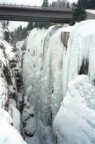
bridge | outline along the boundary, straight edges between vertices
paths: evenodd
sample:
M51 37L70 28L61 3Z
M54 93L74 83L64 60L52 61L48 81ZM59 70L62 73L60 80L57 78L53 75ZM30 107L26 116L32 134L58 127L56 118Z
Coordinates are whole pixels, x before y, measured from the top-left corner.
M0 20L16 21L26 21L39 22L43 22L58 23L69 23L72 17L72 10L68 9L54 9L48 8L34 7L22 5L14 5L4 4L0 4Z

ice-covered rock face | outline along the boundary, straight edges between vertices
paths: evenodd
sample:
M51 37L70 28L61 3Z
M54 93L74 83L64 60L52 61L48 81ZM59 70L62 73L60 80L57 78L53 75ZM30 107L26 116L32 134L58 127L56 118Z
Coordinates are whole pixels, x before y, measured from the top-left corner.
M26 49L25 54L23 58L23 75L25 90L24 105L23 116L22 114L24 127L25 136L25 140L30 144L34 142L38 144L39 142L42 144L51 144L55 142L53 142L52 127L52 121L55 117L59 109L60 105L61 102L63 98L62 89L62 74L65 56L65 52L66 48L62 40L64 35L64 31L70 32L71 28L70 28L66 30L64 28L57 26L53 26L46 30L34 29L30 32L29 36L26 41ZM30 113L30 110L32 110L32 113ZM31 127L28 126L31 125Z
M75 79L69 83L68 90L66 95L63 101L60 109L55 119L54 118L53 126L57 144L79 144L95 144L95 87L90 81L88 77L89 76L82 75L77 77Z
M95 142L95 83L94 85L95 79L95 71L94 73L95 67L94 61L95 53L95 39L95 32L94 30L95 20L90 20L88 21L80 22L79 24L75 25L72 31L71 30L68 46L64 69L63 80L63 94L64 98L60 109L55 118L53 122L53 126L55 135L56 143L59 144L86 144L94 144ZM82 74L85 74L89 76L78 76Z
M19 58L16 54L15 49L10 45L12 44L10 44L4 40L4 30L1 26L0 29L0 107L2 107L8 109L9 99L9 97L15 99L15 98L17 91L16 75L15 74L17 73L17 69L21 68L19 66L19 64L15 64L15 62L17 63ZM18 74L19 72L21 70L18 70Z
M13 125L18 129L19 133L21 129L21 123L20 119L21 115L19 111L21 103L20 99L22 98L20 96L18 99L18 91L19 93L22 85L22 76L21 63L19 59L19 57L12 45L5 40L6 31L2 26L0 22L0 113L2 108L9 112L12 117L13 121ZM8 115L6 111L5 115L2 112L2 116L0 118L1 121L4 121L2 120L5 116L6 115ZM9 120L11 119L7 117L9 121L7 121L11 123L12 120ZM7 40L7 37L6 38Z
M25 89L24 106L22 117L23 119L24 132L26 141L30 144L34 143L39 144L85 144L95 144L95 85L94 87L95 81L95 30L94 31L95 21L90 19L89 21L85 21L75 25L72 30L71 26L68 28L64 28L57 26L53 26L46 30L41 30L35 29L30 32L29 36L26 41L25 54L23 58L23 76ZM70 32L69 40L67 45L68 35L64 42L64 32ZM67 52L65 51L67 46Z
M64 69L63 82L63 86L64 96L66 95L67 87L68 87L68 83L72 80L78 75L81 74L85 74L89 75L90 79L90 80L94 82L95 78L95 60L94 62L95 56L95 29L94 31L95 20L87 20L82 22L81 22L75 25L72 31L71 31L69 40L68 44L66 60Z

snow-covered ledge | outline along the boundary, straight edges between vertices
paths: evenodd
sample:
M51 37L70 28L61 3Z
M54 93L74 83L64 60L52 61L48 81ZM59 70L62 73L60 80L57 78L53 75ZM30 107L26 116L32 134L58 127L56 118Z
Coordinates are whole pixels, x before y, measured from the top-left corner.
M12 119L10 115L4 110L1 108L0 109L0 144L26 144L26 143L23 139L22 137L16 129L11 125L12 123Z

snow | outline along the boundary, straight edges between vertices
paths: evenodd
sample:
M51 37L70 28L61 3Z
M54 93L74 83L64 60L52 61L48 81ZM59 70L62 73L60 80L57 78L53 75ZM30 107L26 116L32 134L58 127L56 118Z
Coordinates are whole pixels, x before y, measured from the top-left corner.
M56 25L57 26L52 26L47 30L43 29L41 30L36 28L32 30L27 38L25 43L26 49L25 54L23 58L23 77L25 89L24 103L25 107L23 111L23 119L26 126L24 127L24 131L27 132L25 139L29 144L33 141L38 141L39 139L39 143L44 144L51 144L53 143L52 138L53 136L51 130L52 132L51 124L52 126L52 121L55 117L60 107L60 104L63 98L62 91L62 77L63 65L65 57L65 49L66 49L61 39L61 32L70 32L72 28L73 27L63 28L62 26ZM29 110L30 112L31 106L33 111L34 116L31 118L30 114ZM32 138L31 138L27 135L30 135L32 132L33 134ZM30 129L29 125L31 125ZM38 138L36 136L37 134ZM29 129L29 134L28 132Z
M0 39L3 39L4 37L4 31L2 27L2 24L0 22Z
M3 54L4 56L3 51L4 48L6 52L6 53L8 57L8 58L12 59L14 56L13 47L10 45L12 44L10 44L4 40L4 33L6 30L5 28L5 31L2 27L1 22L0 25L0 51L1 51L3 52L0 52L0 60L1 58L3 62L4 57Z
M13 124L13 121L11 117L8 112L1 108L0 109L0 120L4 119L3 120L5 119L9 124Z
M12 125L12 121L13 123L11 116L8 114L9 113L1 108L0 109L0 144L6 144L4 143L9 144L14 144L12 143L17 144L26 144L23 139L19 133L15 128L10 125L11 123Z
M95 10L90 9L86 9L86 12L90 13L95 15Z
M41 30L34 29L30 34L31 35L27 38L27 42L26 46L27 44L27 49L25 53L24 60L24 65L23 69L24 69L23 73L24 77L24 83L26 83L27 85L28 79L31 80L29 79L31 78L27 78L31 76L31 68L34 72L36 65L40 67L41 67L42 63L41 65L41 60L40 55L42 54L39 54L43 52L42 51L43 40L45 33L46 30L43 30L41 33ZM37 41L39 42L35 43L36 39ZM33 40L31 44L31 42L32 38ZM27 68L26 70L26 66L28 66ZM36 59L36 54L37 56L37 57ZM39 60L37 59L38 58L39 58Z
M95 24L95 20L88 20L81 22L75 25L72 29L72 30L70 34L70 38L69 38L67 51L66 60L64 68L63 82L63 86L64 96L65 96L67 90L68 84L68 83L76 77L79 73L81 67L83 63L84 60L85 64L87 60L88 64L88 74L90 78L90 79L92 82L95 78L95 61L94 63L95 55L95 30L93 29Z
M22 57L22 51L23 53L22 48L24 44L25 40L21 40L23 41L19 41L16 43L16 47L18 51L19 52L21 57Z
M26 137L26 139L25 139L27 142L27 144L39 144L39 141L37 135L34 135L34 137Z
M26 144L26 142L24 142L24 141L16 129L15 129L3 120L2 122L0 119L0 144L6 144L4 143L9 144Z
M3 57L4 54L2 54L3 51L4 49L6 53L8 58L11 59L13 59L14 55L13 49L14 51L14 49L11 44L10 44L4 40L4 34L7 29L5 29L3 28L1 22L0 25L0 50L1 52L2 51L1 53L0 51L0 55L0 59L4 59L4 55Z
M24 27L23 28L27 26L28 23L27 22L23 22L17 21L18 22L14 21L16 22L10 21L8 27L9 31L13 31L19 27L20 26Z
M14 144L26 144L20 134L19 135L21 123L20 122L20 113L18 109L16 108L17 104L16 100L17 94L16 78L15 73L14 66L16 70L16 74L18 72L19 74L20 70L18 70L20 67L20 63L18 60L19 56L17 54L15 50L12 46L12 45L5 41L4 37L5 32L7 29L4 30L1 24L0 22L0 144ZM15 126L17 128L12 127L11 124ZM17 66L15 66L15 64L17 61ZM17 132L16 128L17 129L19 130ZM6 109L7 111L3 110ZM8 113L9 111L10 115ZM12 119L11 117L12 115Z
M23 116L25 139L29 144L35 143L40 144L76 144L95 144L95 89L94 85L95 75L95 29L94 31L95 24L95 20L88 20L79 23L72 27L71 26L67 27L63 27L58 25L50 27L48 30L42 29L43 30L37 29L33 29L30 33L25 42L26 49L25 51L23 63L23 75L25 90ZM69 38L65 46L62 37L66 33L70 33ZM84 63L84 69L86 64L88 64L88 68L86 72L82 71L82 67ZM78 76L79 74L87 74L85 75ZM51 128L53 124L53 129Z
M26 133L28 133L26 134L31 136L32 134L33 136L36 130L36 122L35 118L31 118L27 120L27 126L24 128L25 132ZM31 122L31 126L30 124Z
M20 130L21 123L20 122L20 113L18 109L17 111L16 105L17 107L16 100L13 101L17 95L16 96L17 92L16 82L15 71L13 69L12 62L14 62L14 65L15 65L15 61L16 62L18 62L18 57L16 53L14 48L13 48L11 44L10 44L4 39L5 37L5 32L7 29L4 30L0 22L0 144L26 144L23 139L21 135L19 134ZM20 64L16 64L18 66L14 66L16 68L20 68ZM13 127L10 125L14 125L16 128L16 129ZM11 116L9 114L10 112ZM16 130L17 128L18 130L18 131ZM12 115L12 119L11 117ZM5 111L6 110L8 111Z
M13 121L13 125L20 133L20 128L21 124L20 119L21 121L21 115L19 111L17 108L15 108L17 107L12 104L10 104L9 109L10 109L9 112L12 116Z
M9 80L10 78L13 82L14 78L12 77L12 73L10 69L9 62L11 59L12 61L15 56L15 53L13 52L13 48L9 43L4 40L4 30L1 25L1 22L0 24L0 107L5 108L6 106L7 104L8 106L9 96L9 90L12 91L14 85L14 81L12 84L13 85L9 85L7 81L7 76L5 75L8 75L8 78L10 76ZM6 74L6 67L7 69L8 74ZM5 70L5 74L4 72Z
M36 135L35 137L36 127L36 118L35 120L34 114L33 107L30 106L29 108L29 104L27 109L27 104L23 111L22 118L23 118L23 122L25 125L24 130L25 136L25 140L26 140L28 144L33 144L31 143L35 144L33 143L38 144L38 141L37 143L38 139Z
M5 49L5 51L9 60L13 60L15 56L14 50L12 49L14 49L11 44L10 44L5 41L3 42Z
M5 105L8 100L8 95L7 97L8 93L7 84L5 80L3 79L5 78L0 77L0 107L3 107L3 109Z
M56 137L57 144L79 144L95 144L95 88L94 86L90 81L87 75L83 75L76 77L76 79L75 79L69 83L68 90L66 95L63 101L60 109L53 123L54 132Z
M65 32L71 32L71 31L73 27L74 26L66 26L61 28L63 29L60 31Z

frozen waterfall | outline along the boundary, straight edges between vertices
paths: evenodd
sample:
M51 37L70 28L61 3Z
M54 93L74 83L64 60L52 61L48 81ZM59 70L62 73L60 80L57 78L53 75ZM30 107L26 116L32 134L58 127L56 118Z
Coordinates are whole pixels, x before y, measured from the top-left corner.
M23 73L25 89L26 93L25 94L25 101L26 107L32 108L34 115L31 119L29 124L30 126L33 120L33 125L36 125L35 130L30 132L33 136L36 132L36 135L38 135L40 144L44 144L53 143L52 140L53 139L51 126L52 128L52 122L56 115L59 109L60 105L60 103L62 100L63 95L62 94L62 76L63 60L63 56L65 52L65 49L63 44L61 40L61 30L63 29L57 26L53 26L48 30L42 30L34 29L30 34L26 41L26 49L24 57ZM27 126L27 122L26 120L26 124Z
M24 133L25 139L28 144L89 144L95 144L95 89L94 85L95 73L95 66L94 62L95 58L95 29L94 31L95 21L93 20L81 22L73 27L62 27L57 25L51 27L47 30L43 29L41 30L36 28L32 30L26 40L24 45L25 49L23 59L23 78L25 90L24 103L24 107L22 116L24 128Z

